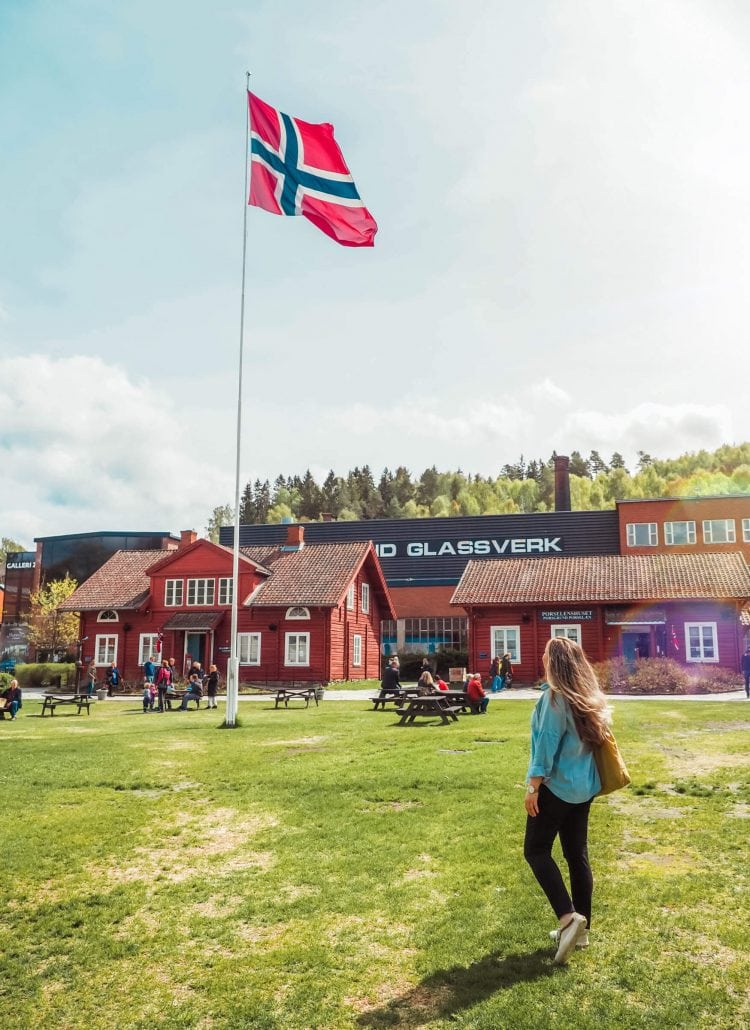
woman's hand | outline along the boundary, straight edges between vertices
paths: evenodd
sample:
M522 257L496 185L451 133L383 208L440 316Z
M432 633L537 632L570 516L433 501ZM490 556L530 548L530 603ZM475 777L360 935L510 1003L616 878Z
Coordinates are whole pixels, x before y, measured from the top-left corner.
M524 805L529 816L534 817L538 815L539 811L539 796L538 792L540 786L543 781L543 777L531 777L528 785L535 788L534 793L529 793L527 788L524 799Z

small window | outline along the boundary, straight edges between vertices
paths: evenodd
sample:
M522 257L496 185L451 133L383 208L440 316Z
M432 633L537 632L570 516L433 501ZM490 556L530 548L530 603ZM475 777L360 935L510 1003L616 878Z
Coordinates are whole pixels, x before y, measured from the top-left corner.
M183 579L167 579L165 583L165 607L181 606L183 603Z
M509 653L511 663L519 663L521 659L520 644L520 626L514 626L491 627L491 658Z
M370 588L368 583L363 582L361 585L361 612L364 614L368 614L370 605Z
M581 628L580 624L560 624L551 626L551 638L558 638L562 637L573 641L580 645L582 644L581 635Z
M362 665L362 636L356 633L353 637L353 655L352 662L355 667Z
M140 634L139 643L139 659L138 663L140 667L152 656L156 656L159 650L158 645L159 639L157 634Z
M637 547L658 546L658 531L656 523L632 523L626 525L627 543L628 547Z
M97 635L95 641L95 652L96 658L94 663L98 666L105 666L117 661L117 635Z
M229 577L219 579L218 596L218 605L231 605L233 597L233 579Z
M355 584L351 583L347 591L346 602L346 606L347 610L353 610L355 601Z
M717 623L685 623L686 658L687 662L718 662Z
M722 544L723 543L736 543L735 523L733 519L719 519L717 520L703 520L703 535L704 543Z
M694 521L664 522L664 539L666 545L691 545L696 543L696 525Z
M99 613L97 621L100 622L118 622L118 615L116 611L109 609L111 610L105 610Z
M750 543L750 518L742 518L742 524L743 542Z
M310 633L285 633L285 665L290 666L309 666L309 645Z
M187 580L187 606L208 606L214 604L214 594L215 582L213 578L198 578Z
M310 613L308 608L301 606L294 606L287 609L286 616L286 620L310 620Z
M261 647L261 633L239 633L237 637L239 663L242 665L249 665L256 666L260 665Z

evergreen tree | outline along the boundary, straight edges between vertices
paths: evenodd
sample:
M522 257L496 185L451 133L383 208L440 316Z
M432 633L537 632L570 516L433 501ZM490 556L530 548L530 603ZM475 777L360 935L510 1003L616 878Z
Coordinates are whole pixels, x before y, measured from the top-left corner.
M614 452L611 457L610 464L610 469L624 469L627 473L625 462L623 456L618 452Z
M299 489L300 500L299 509L299 516L304 519L311 520L319 520L322 504L322 493L309 468L308 468L300 484Z
M592 450L589 456L588 461L592 475L595 477L608 471L608 467L601 457L598 451Z
M571 476L587 477L591 478L591 469L588 461L583 458L579 451L573 450L571 453L569 463L569 471Z

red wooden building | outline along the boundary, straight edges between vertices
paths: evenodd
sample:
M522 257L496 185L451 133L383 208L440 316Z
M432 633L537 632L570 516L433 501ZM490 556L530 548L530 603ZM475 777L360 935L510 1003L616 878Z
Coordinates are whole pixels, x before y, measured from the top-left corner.
M739 614L750 598L750 570L742 554L697 553L538 558L470 561L454 593L451 603L463 607L469 616L470 666L483 674L494 655L509 652L519 679L530 682L542 674L541 655L550 636L566 636L579 642L593 662L622 655L627 658L667 656L688 664L713 664L738 670L744 637Z
M394 610L373 545L369 542L305 544L303 526L292 526L285 545L241 548L239 575L238 645L241 681L265 683L302 682L325 683L338 680L375 678L380 676L380 620L394 618ZM135 678L149 655L175 657L182 670L198 659L205 667L214 662L224 678L229 654L232 593L232 551L228 548L183 532L180 548L170 551L118 551L61 606L61 610L80 611L84 661L104 667L114 660L125 678Z

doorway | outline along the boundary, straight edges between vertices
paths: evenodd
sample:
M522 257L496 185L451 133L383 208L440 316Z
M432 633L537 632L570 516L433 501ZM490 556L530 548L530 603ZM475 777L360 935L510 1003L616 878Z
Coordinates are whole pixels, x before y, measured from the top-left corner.
M203 669L205 668L206 652L206 633L185 632L185 641L184 667L187 672L192 662L198 661Z
M651 633L648 631L622 631L622 654L626 661L631 664L641 657L641 659L651 657Z

